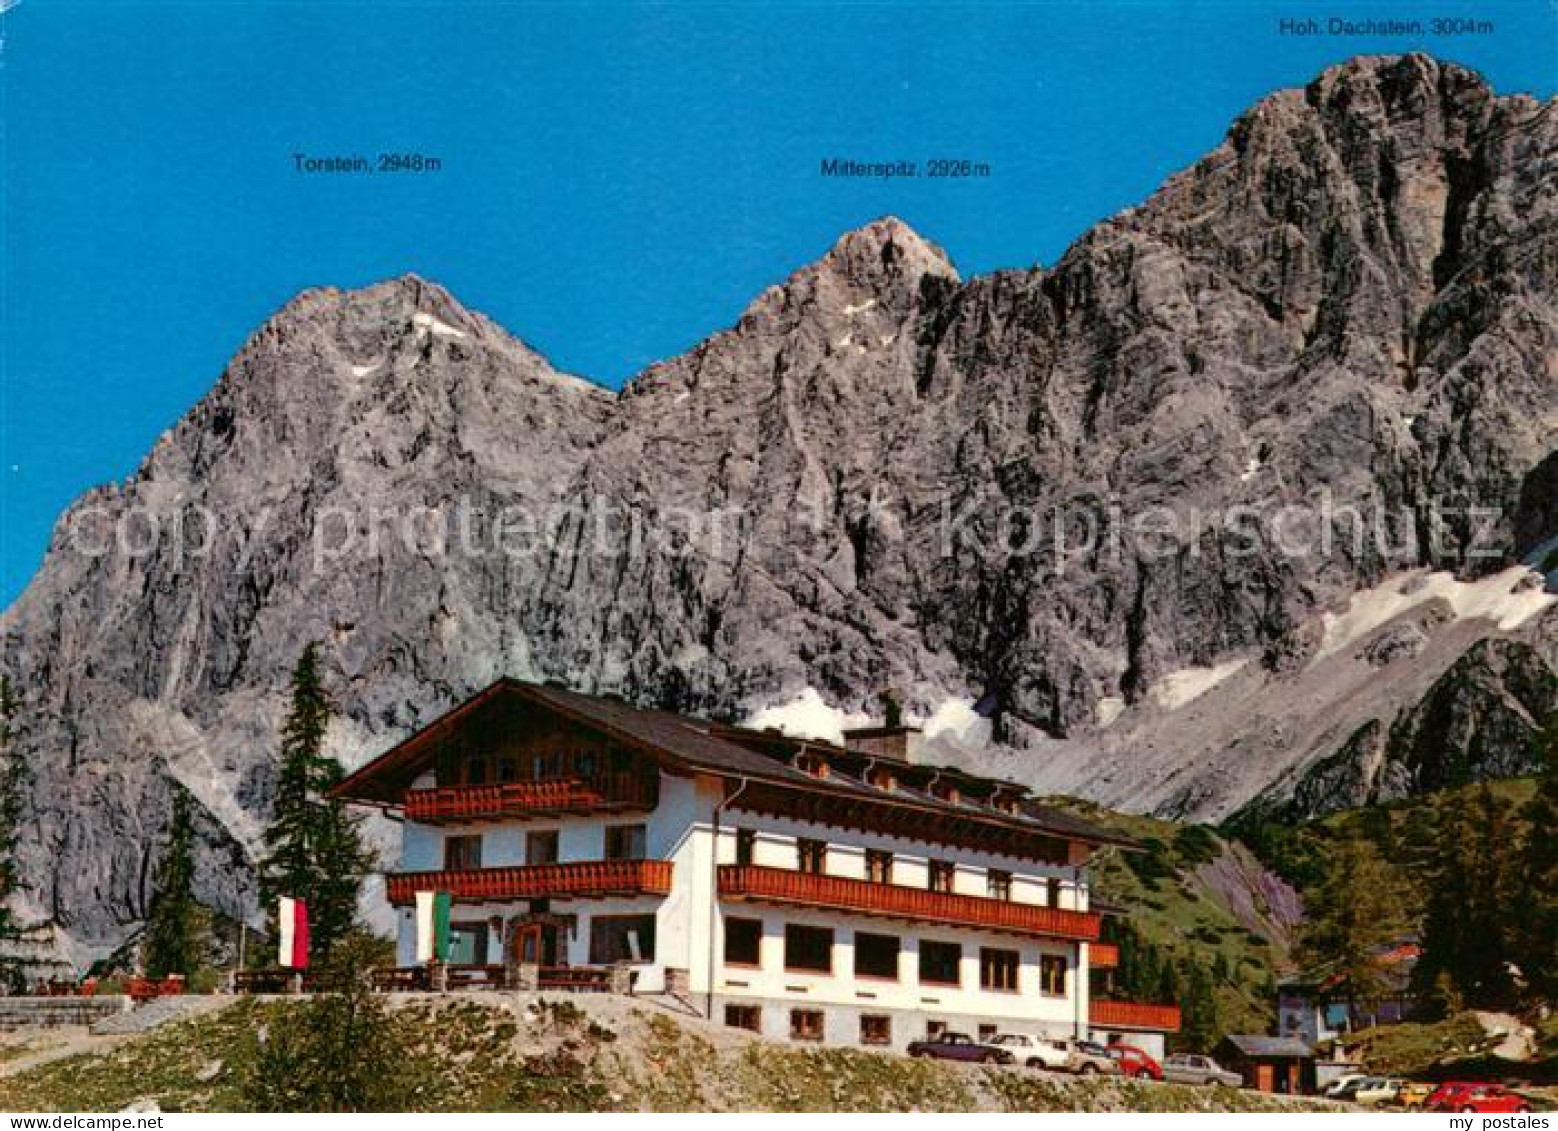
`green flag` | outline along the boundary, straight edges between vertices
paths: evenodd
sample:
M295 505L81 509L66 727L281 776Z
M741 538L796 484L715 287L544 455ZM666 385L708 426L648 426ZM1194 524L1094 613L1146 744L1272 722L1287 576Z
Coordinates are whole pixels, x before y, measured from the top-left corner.
M434 922L434 956L441 962L448 962L450 949L451 893L446 891L437 891L434 896L433 918Z

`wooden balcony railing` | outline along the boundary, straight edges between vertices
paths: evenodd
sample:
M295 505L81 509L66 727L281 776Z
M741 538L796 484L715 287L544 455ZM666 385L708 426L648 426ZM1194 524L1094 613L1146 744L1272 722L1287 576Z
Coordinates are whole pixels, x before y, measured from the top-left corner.
M1038 936L1089 941L1098 938L1101 919L1093 913L1018 903L985 897L947 893L841 877L811 874L760 866L724 865L719 868L718 881L719 893L724 898L760 900L842 910L894 918L991 929Z
M427 823L501 817L517 817L655 808L658 798L657 780L641 774L626 773L585 777L573 777L412 790L406 793L404 803L405 815L410 820Z
M570 863L392 874L387 877L388 902L398 905L413 903L416 891L449 891L455 900L470 901L652 894L665 896L671 889L673 863L667 860L608 860Z
M1108 970L1117 968L1119 963L1119 950L1117 944L1098 942L1094 942L1089 945L1089 964L1092 969Z
M1158 1005L1095 999L1089 1005L1090 1022L1094 1027L1115 1028L1134 1031L1145 1030L1176 1032L1180 1029L1181 1017L1179 1006L1170 1005Z

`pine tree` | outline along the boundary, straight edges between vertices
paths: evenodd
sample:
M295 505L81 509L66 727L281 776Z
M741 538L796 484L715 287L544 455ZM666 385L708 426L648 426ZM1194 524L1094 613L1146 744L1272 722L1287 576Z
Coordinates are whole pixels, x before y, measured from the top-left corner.
M1503 1005L1511 999L1514 984L1509 968L1517 959L1510 908L1523 899L1514 885L1513 828L1508 809L1485 784L1474 793L1468 806L1463 796L1447 795L1434 806L1438 830L1425 864L1426 894L1423 924L1423 953L1414 971L1414 984L1424 999L1447 1013L1455 1003L1475 1007Z
M1360 1006L1376 1004L1386 987L1380 957L1382 951L1398 940L1405 926L1401 905L1390 870L1371 843L1348 838L1335 845L1323 860L1320 882L1305 897L1306 926L1300 940L1300 953L1304 963L1324 970L1337 995L1347 1002L1351 1014Z
M156 890L148 916L143 964L149 977L160 978L172 974L193 975L201 960L203 935L207 924L205 914L193 896L193 826L189 794L181 787L175 786L173 810L169 825L168 842L161 855L156 872Z
M1184 1048L1200 1052L1211 1052L1220 1037L1220 1025L1216 997L1212 979L1204 966L1197 962L1191 962L1183 1011L1181 1036Z
M22 791L28 772L15 745L13 727L15 702L9 677L0 674L0 952L22 937L23 929L10 903L21 890L19 867L16 855L22 819ZM20 971L15 963L0 956L0 990L20 988Z
M1519 896L1521 910L1514 931L1519 963L1532 995L1549 1004L1558 1003L1558 711L1549 717L1538 742L1538 753L1543 770L1535 794L1520 813L1527 825L1519 856L1523 886Z
M282 732L281 766L272 819L265 836L267 855L260 868L261 894L274 931L277 901L282 895L307 901L311 950L323 960L354 928L361 879L371 862L362 845L358 825L342 802L327 797L330 790L343 779L340 764L322 751L332 707L319 678L317 646L311 643L303 650L292 676L290 710Z

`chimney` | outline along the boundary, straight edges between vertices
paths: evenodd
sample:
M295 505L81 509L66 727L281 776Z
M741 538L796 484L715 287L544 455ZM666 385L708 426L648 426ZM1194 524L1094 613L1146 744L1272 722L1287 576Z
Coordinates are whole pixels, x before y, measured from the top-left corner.
M909 763L913 762L919 754L923 736L919 728L900 725L848 729L843 732L844 744L847 749L867 756Z

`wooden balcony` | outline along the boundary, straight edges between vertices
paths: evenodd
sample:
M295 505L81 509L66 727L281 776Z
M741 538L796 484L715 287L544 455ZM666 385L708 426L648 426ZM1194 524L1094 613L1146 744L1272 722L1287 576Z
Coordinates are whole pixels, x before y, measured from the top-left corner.
M435 824L484 819L543 817L573 814L654 809L658 800L658 780L635 772L587 777L572 777L411 790L404 795L405 818L418 822Z
M1119 950L1117 944L1098 942L1094 942L1089 945L1089 964L1091 969L1106 970L1116 969L1119 964Z
M1095 999L1089 1005L1090 1024L1095 1027L1136 1031L1147 1031L1178 1032L1181 1022L1180 1007L1172 1005L1158 1005Z
M935 892L917 888L758 866L724 865L719 868L718 887L722 898L772 902L856 912L869 915L1054 938L1090 941L1099 936L1100 920L1097 914L1005 901L980 896Z
M466 870L400 873L387 876L387 895L390 903L398 905L413 903L416 891L448 891L456 901L471 902L550 898L665 895L671 890L673 862L666 860L606 860L573 863L483 868Z

